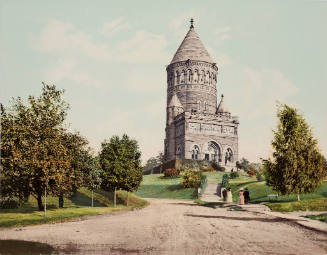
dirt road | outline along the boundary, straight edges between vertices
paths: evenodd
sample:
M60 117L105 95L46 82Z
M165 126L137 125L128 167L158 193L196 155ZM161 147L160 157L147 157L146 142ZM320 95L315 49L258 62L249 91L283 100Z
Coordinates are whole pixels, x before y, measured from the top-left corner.
M275 217L253 212L237 211L229 211L225 208L214 209L209 207L199 206L190 201L149 199L151 205L144 209L128 212L89 217L82 220L57 224L51 224L4 230L0 231L0 239L14 239L36 241L47 243L55 247L60 253L97 254L239 254L327 254L327 234L317 232L303 228L290 220L285 220Z

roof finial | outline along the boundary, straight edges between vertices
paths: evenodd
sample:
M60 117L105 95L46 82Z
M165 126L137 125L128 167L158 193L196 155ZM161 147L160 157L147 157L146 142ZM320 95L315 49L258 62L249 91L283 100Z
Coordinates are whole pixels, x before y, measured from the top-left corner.
M190 28L194 28L193 23L194 21L192 17L190 21L191 25Z

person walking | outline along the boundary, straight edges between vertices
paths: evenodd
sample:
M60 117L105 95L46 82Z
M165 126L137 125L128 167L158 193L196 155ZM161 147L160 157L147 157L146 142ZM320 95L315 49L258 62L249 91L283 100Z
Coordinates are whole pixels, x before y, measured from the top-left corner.
M249 201L250 199L250 197L249 192L247 187L246 189L245 187L244 195L243 193L244 197L244 201L246 205Z
M245 204L244 195L243 189L241 189L239 193L240 199L240 204L243 205Z

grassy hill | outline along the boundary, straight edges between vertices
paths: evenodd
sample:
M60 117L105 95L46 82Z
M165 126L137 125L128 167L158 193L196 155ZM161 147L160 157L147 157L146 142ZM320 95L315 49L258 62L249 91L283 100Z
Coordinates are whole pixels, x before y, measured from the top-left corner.
M31 196L27 202L17 209L0 209L0 228L21 226L51 222L60 222L75 218L82 216L87 216L107 213L110 212L125 210L130 210L136 208L141 208L147 206L148 202L131 193L129 195L129 203L127 207L127 192L123 191L117 191L117 207L113 208L113 193L100 190L94 192L94 208L91 207L91 191L84 188L77 190L75 195L64 199L64 208L58 209L58 198L49 196L47 199L47 215L45 218L43 212L38 211L37 202L35 198Z
M301 201L297 201L297 195L289 195L279 196L275 198L269 198L268 195L271 194L278 194L274 191L270 187L266 185L265 181L258 182L255 177L249 177L246 173L241 173L239 178L234 179L230 180L234 202L239 202L239 189L247 187L249 190L251 199L250 203L260 203L264 202L268 206L274 211L288 212L291 211L303 211L307 210L314 211L327 211L327 182L323 182L323 184L314 192L305 194L301 194Z
M183 188L180 184L180 177L176 178L164 178L162 174L152 174L143 176L143 180L138 190L135 194L140 197L149 198L161 198L182 199L193 199L197 197L197 190L193 188Z

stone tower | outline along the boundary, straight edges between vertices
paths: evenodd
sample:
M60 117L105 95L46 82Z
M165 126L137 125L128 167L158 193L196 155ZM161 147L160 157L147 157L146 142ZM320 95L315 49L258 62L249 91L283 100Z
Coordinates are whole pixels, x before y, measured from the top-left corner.
M238 118L234 116L228 111L225 105L223 94L221 100L217 108L217 91L216 87L218 68L211 58L194 29L193 22L191 18L191 25L189 30L173 58L170 64L166 67L167 75L167 101L166 136L164 143L165 149L164 148L165 161L181 158L190 159L203 159L215 161L221 165L227 167L233 167L238 159Z

